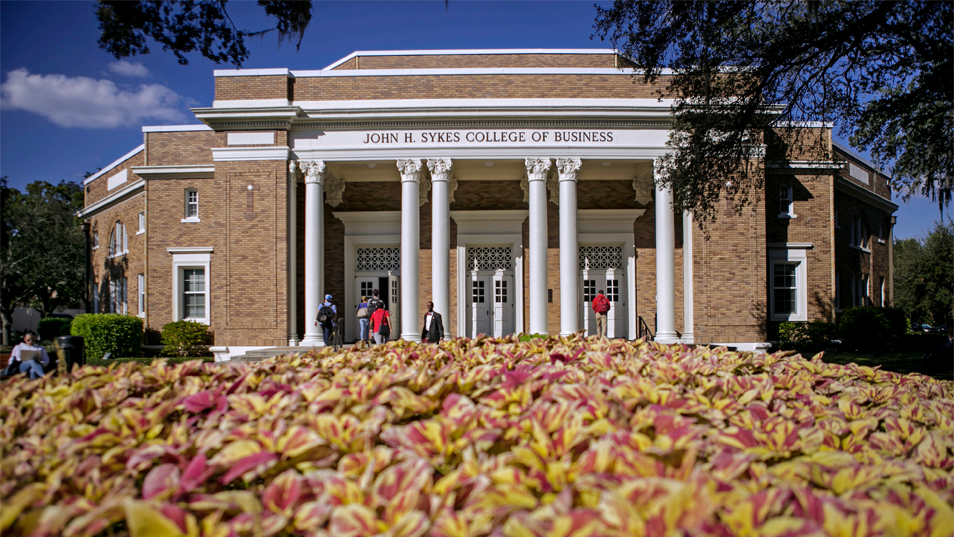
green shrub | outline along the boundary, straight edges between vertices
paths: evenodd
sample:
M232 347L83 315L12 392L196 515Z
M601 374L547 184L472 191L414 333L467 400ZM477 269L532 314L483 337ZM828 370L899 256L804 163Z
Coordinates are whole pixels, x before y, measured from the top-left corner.
M170 356L206 356L211 355L209 348L213 340L213 336L206 325L198 322L182 320L163 325L161 336L162 344L166 346L163 350L163 355Z
M833 323L817 320L809 322L782 322L779 327L779 342L781 349L797 349L804 352L817 352L825 349L831 341L837 338L837 326Z
M38 327L38 335L40 340L52 340L63 334L65 329L65 335L69 335L70 326L73 319L56 317L47 317L39 320Z
M902 342L907 330L907 322L904 312L898 308L883 308L871 306L848 308L839 316L838 325L839 335L842 339L844 349L865 352L882 352L896 347Z
M143 324L142 319L132 316L117 314L81 314L74 318L71 329L71 335L85 337L85 353L87 360L101 358L106 352L110 352L114 356L137 356L141 354L141 347L143 335Z
M136 362L148 365L160 359L165 360L171 364L181 363L194 360L200 360L213 363L214 359L210 357L176 357L168 358L146 357L124 357L122 358L112 358L105 360L100 358L87 360L86 365L108 367L110 364L132 362Z

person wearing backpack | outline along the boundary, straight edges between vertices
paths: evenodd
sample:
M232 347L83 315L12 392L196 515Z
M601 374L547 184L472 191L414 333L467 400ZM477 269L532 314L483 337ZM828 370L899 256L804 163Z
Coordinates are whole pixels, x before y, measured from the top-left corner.
M325 300L319 308L316 323L322 328L325 345L330 344L335 323L337 320L337 312L336 307L333 303L332 295L326 294Z
M380 293L378 289L374 289L372 293L372 297L368 302L368 311L369 317L372 316L377 309L385 308L384 302L378 297Z
M359 341L361 346L363 346L367 343L369 338L370 316L369 305L367 296L361 296L361 302L358 306L356 317L360 328L359 335Z
M603 290L600 290L596 296L592 301L592 307L595 313L597 328L597 335L601 338L606 338L606 331L607 313L610 308L610 304L608 298L603 294Z

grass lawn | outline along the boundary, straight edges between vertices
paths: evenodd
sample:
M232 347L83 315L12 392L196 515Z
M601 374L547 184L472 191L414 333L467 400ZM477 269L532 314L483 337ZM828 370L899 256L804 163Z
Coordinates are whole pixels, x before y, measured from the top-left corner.
M872 367L880 365L883 370L904 374L913 373L921 373L940 380L954 380L954 357L949 356L945 359L926 360L923 353L897 352L890 352L882 353L876 356L870 354L846 352L825 352L823 360L828 363L842 364L855 363L859 365Z

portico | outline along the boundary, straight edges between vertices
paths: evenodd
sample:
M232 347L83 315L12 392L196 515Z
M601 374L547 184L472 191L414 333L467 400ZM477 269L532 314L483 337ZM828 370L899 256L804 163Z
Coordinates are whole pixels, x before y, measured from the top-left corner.
M353 312L361 295L386 273L369 273L371 283L365 283L354 256L372 251L399 250L399 268L392 266L386 275L395 279L395 289L381 289L383 299L393 304L399 338L418 342L424 301L431 300L444 316L447 336L502 335L521 332L568 335L588 327L583 301L591 298L580 282L598 281L618 298L618 327L612 335L634 339L637 335L634 223L646 209L579 211L577 200L609 177L631 181L631 196L642 199L644 205L654 199L656 263L655 285L657 341L676 342L675 231L670 195L656 183L652 158L584 158L573 156L532 156L520 159L464 149L434 157L425 152L392 159L344 160L318 159L315 151L301 150L293 167L305 171L304 288L291 291L305 295L303 346L322 346L320 330L308 328L325 292L318 275L324 271L322 256L308 253L309 248L321 248L326 219L315 206L324 204L327 196L340 198L350 183L394 181L400 184L400 211L331 211L344 225L344 296L335 299L342 312ZM459 185L469 186L471 181L492 185L491 181L520 180L526 210L451 210ZM619 253L619 264L599 269L600 281L587 275L580 253L583 248L610 248ZM346 316L346 341L358 337L350 314ZM422 220L428 226L430 238L422 245ZM557 222L551 222L548 212L557 205ZM422 284L421 277L430 272L430 279ZM432 205L422 215L422 209L427 202ZM559 259L549 259L556 249ZM329 183L337 192L327 193ZM421 250L429 242L430 252ZM646 200L647 190L655 194Z

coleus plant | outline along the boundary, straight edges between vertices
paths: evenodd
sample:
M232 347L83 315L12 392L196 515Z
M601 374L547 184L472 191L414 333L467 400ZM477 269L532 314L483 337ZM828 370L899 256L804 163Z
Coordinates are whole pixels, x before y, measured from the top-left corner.
M0 529L4 535L103 535L211 537L301 535L410 537L414 536L757 535L785 536L950 535L954 522L954 384L915 374L904 376L874 368L835 365L784 353L768 355L650 343L555 337L548 339L459 339L428 346L402 342L334 354L330 350L248 364L164 363L83 367L66 376L31 381L21 377L4 383L0 398Z

